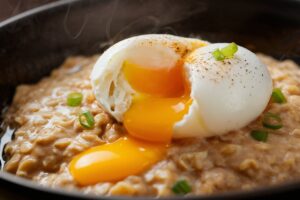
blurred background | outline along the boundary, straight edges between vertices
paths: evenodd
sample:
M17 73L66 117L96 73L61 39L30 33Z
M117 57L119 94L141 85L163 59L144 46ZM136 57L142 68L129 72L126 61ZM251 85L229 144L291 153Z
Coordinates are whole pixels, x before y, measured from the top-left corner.
M48 3L53 2L58 0L0 0L0 21L2 21L8 18L25 11L38 6ZM60 0L63 1L65 0Z

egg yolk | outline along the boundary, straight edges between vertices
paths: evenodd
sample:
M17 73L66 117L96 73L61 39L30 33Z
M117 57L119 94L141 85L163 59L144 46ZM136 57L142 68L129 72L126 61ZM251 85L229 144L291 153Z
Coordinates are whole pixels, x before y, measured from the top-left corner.
M88 185L108 181L115 181L123 179L130 175L134 175L142 172L161 159L165 153L166 145L160 144L156 144L145 142L128 137L123 137L112 143L102 145L91 148L76 156L70 163L70 171L75 180L82 185Z
M183 68L183 62L179 61L174 67L163 67L155 68L140 66L126 60L123 64L123 70L125 77L133 89L140 93L135 96L131 106L124 116L124 125L129 134L137 138L154 142L169 142L172 136L174 124L182 119L185 114L187 114L190 104L191 106L192 101L189 96L189 87L186 80Z
M69 166L70 173L77 182L82 185L88 185L108 181L117 181L126 178L127 176L139 174L144 171L163 158L167 145L171 140L174 124L182 119L187 112L192 101L189 97L189 89L184 72L181 60L174 67L163 67L155 68L139 66L131 62L125 61L122 69L126 78L129 83L138 93L133 98L132 104L128 111L125 113L123 122L129 136L123 137L112 143L102 145L94 147L85 151L73 158Z
M126 112L124 119L124 125L127 130L129 134L137 138L149 141L158 142L166 142L170 141L172 136L173 130L174 122L180 121L182 118L188 111L189 105L193 102L188 98L184 97L178 98L152 98L151 97L141 100L135 100L129 111Z
M185 91L185 85L186 81L183 75L183 63L180 59L174 67L163 67L165 66L159 67L145 67L137 65L129 61L125 61L123 64L123 72L128 82L132 88L141 93L148 94L152 96L165 97L177 97L183 95Z

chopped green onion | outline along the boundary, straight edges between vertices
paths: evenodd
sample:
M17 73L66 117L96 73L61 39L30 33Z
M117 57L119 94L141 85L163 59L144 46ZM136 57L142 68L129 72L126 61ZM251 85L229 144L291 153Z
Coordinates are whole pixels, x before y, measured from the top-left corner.
M267 141L268 136L268 132L263 130L255 130L251 131L251 137L256 140L258 141L265 142Z
M213 57L214 55L215 60L220 61L224 60L225 58L225 57L219 49L216 49L216 50L212 52Z
M262 123L265 128L273 129L276 130L274 129L279 129L283 127L282 123L281 123L282 121L279 115L278 115L271 113L270 114L269 112L264 115Z
M79 106L81 104L83 97L83 95L82 94L77 92L72 92L74 93L69 93L67 97L67 105L69 106L76 107L74 106Z
M173 185L172 190L175 194L183 195L188 193L191 192L192 188L191 187L186 180L180 180L178 181Z
M286 102L286 99L282 92L280 88L276 88L274 89L273 90L272 95L272 99L274 102L279 103L281 104Z
M88 129L93 127L95 123L93 115L88 111L86 111L82 112L79 116L79 121L82 127L83 126L84 128L88 128Z
M216 49L216 50L212 52L212 54L215 59L215 60L219 61L223 61L225 59L233 58L234 54L238 51L238 46L233 42L229 44L220 50L221 49Z
M223 54L225 58L232 58L234 55L238 50L238 46L233 42L231 43L225 47L220 50L222 54Z

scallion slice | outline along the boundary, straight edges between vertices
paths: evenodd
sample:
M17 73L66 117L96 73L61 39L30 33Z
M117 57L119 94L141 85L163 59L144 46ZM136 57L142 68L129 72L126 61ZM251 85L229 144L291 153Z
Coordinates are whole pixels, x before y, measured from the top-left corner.
M283 127L282 123L281 123L282 121L279 115L268 112L269 113L267 113L263 116L263 120L262 123L265 128L274 129L274 130L279 129Z
M83 97L83 95L81 93L77 92L71 92L73 93L69 93L67 97L67 105L69 106L76 107L74 106L79 106L81 104Z
M216 50L212 52L212 54L215 59L215 60L220 61L224 60L225 58L225 57L219 49L216 49Z
M225 59L233 58L234 54L238 51L238 47L236 43L233 42L229 44L220 50L221 49L216 49L216 50L212 52L212 54L215 59L215 60L219 61L223 61Z
M281 104L286 102L286 99L282 92L280 88L276 88L274 89L273 90L272 95L272 99L274 102L279 103Z
M268 136L268 132L263 130L255 130L251 131L251 137L256 140L258 141L265 142L267 141Z
M226 58L232 58L234 55L238 50L238 46L233 42L231 43L225 47L220 50L221 52L225 57Z
M82 112L79 116L79 121L82 127L83 126L85 128L89 128L87 129L93 128L93 127L95 123L93 115L88 111L86 111Z
M191 192L192 188L191 187L186 180L180 180L178 181L173 185L172 190L175 194L182 195L184 195L190 192Z

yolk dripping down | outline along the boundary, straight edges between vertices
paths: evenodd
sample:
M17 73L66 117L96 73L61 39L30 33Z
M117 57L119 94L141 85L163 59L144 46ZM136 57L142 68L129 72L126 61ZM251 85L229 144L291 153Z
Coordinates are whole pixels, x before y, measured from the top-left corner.
M188 111L189 106L192 102L189 98L185 97L175 98L163 98L147 97L149 98L134 100L133 104L130 109L126 112L124 120L124 125L127 130L129 134L135 137L146 141L161 142L169 142L172 136L174 123L181 120L182 118Z
M70 166L70 171L72 175L77 182L82 185L88 185L98 183L96 182L115 181L120 180L127 177L127 176L136 174L142 172L161 159L164 154L167 145L159 144L154 144L141 141L128 137L123 137L114 142L115 143L106 144L94 147L78 155L71 161Z
M71 162L69 166L70 173L77 182L82 185L88 185L108 181L118 181L130 175L134 175L142 172L160 160L165 155L166 145L171 140L174 124L182 119L188 111L191 101L188 94L189 88L184 77L182 62L171 68L162 67L154 69L149 67L142 67L129 62L124 62L123 71L129 83L139 94L135 96L131 108L125 113L124 120L124 125L130 135L135 137L123 137L112 143L97 146L83 152L75 157ZM152 143L148 141L157 142L162 143Z
M189 87L186 80L183 68L183 62L179 61L174 67L163 67L155 68L140 66L125 60L123 67L123 71L127 80L131 86L133 88L141 94L136 95L129 110L125 113L124 120L124 125L129 134L137 138L154 142L169 142L172 136L174 124L182 119L185 114L187 114L190 104L191 106L192 101L189 96Z

